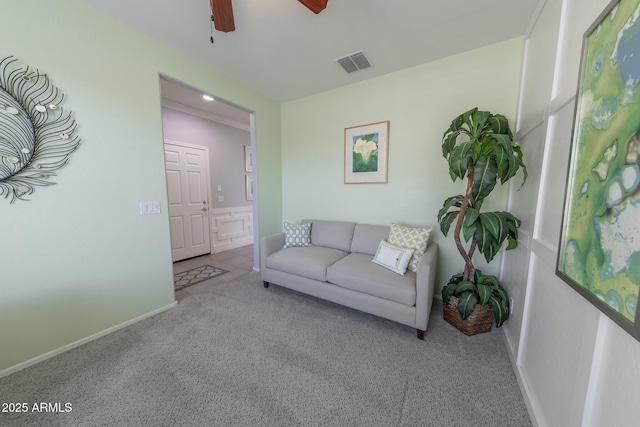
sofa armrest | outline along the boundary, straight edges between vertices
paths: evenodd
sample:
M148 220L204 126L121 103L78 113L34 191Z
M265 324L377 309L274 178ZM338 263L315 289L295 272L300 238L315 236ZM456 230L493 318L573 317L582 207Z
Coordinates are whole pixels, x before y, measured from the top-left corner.
M416 281L416 329L426 331L434 295L437 263L437 243L431 242L418 265Z
M267 236L261 238L260 243L260 267L262 279L265 280L266 264L266 260L268 256L283 248L285 243L285 236L284 232L276 234Z

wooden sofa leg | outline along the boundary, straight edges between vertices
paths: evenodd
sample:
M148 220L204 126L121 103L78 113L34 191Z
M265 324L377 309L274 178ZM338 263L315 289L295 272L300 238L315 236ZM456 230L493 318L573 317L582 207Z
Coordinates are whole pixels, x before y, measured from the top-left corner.
M424 333L426 332L418 329L416 329L417 333L417 338L421 340L424 340Z
M269 284L269 282L265 281L263 281L263 284L264 288L268 288Z

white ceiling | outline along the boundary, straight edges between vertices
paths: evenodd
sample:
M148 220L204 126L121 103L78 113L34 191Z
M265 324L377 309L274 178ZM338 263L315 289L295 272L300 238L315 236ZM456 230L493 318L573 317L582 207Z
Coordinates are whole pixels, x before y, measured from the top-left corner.
M296 0L233 0L236 31L227 33L214 31L215 44L210 43L211 24L209 0L84 0L108 14L189 55L277 101L286 101L329 90L402 69L523 35L539 0L329 0L327 8L317 16ZM347 74L334 60L363 49L372 64L372 68Z

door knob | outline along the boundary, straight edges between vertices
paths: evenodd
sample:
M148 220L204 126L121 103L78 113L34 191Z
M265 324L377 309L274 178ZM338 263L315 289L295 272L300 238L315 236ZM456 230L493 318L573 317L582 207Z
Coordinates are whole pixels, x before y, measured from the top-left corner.
M207 210L206 206L205 208L202 208L203 213L204 212L208 211Z

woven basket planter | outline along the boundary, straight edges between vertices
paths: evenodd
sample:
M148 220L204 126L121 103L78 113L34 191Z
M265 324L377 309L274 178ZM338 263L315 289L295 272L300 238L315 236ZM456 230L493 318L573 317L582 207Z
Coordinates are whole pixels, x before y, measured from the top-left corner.
M462 319L457 307L459 299L453 295L449 300L448 304L444 306L443 313L444 320L451 324L463 333L470 336L491 331L493 320L493 312L490 304L481 305L477 304L472 312L467 319Z

